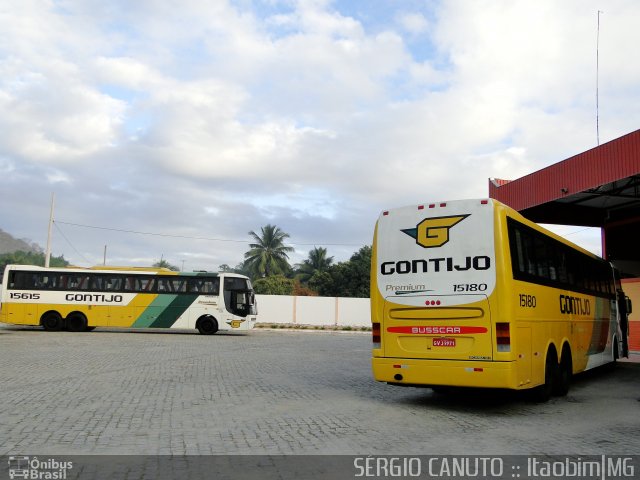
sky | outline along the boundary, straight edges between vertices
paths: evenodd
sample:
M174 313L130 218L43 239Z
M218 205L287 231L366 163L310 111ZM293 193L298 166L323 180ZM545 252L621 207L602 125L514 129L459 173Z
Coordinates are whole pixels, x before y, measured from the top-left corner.
M250 232L272 223L290 235L291 264L300 263L314 246L326 247L336 261L346 260L362 246L370 244L379 211L404 205L488 196L488 178L515 179L640 128L640 62L636 61L640 35L640 3L635 0L341 0L110 0L5 0L0 3L0 229L46 246L52 194L55 198L52 252L79 266L102 264L106 247L107 264L147 266L162 259L185 270L217 270L221 264L237 265L249 248ZM572 226L555 230L598 254L600 250L599 231ZM596 128L596 86L598 93L599 140Z

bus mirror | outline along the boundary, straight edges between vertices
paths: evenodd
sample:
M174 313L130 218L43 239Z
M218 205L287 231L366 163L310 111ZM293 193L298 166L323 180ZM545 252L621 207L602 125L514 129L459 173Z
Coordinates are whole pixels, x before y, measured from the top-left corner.
M632 312L632 302L630 298L625 296L625 298L627 314L631 314Z

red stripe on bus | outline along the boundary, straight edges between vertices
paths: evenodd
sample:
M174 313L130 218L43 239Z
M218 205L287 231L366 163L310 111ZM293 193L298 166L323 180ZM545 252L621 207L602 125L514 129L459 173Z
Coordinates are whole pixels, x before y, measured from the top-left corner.
M487 327L463 326L426 326L422 327L414 326L398 326L396 327L388 327L386 332L393 333L416 334L440 335L443 334L450 335L487 333Z

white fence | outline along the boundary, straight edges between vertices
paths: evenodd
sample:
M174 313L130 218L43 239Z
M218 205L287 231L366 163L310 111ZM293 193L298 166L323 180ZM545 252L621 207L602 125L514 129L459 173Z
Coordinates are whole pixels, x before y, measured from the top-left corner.
M258 308L258 323L277 324L289 324L337 327L347 326L356 327L367 327L371 325L370 314L370 300L366 298L292 296L270 295L256 295Z

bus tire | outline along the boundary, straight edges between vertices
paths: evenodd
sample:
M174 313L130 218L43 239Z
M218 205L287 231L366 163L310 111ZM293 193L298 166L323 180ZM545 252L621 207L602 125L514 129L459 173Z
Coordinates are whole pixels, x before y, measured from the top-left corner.
M46 331L59 331L63 325L63 321L61 316L58 312L54 311L49 311L44 314L41 318L40 323Z
M77 312L73 312L66 317L66 323L67 329L71 332L82 332L86 331L87 327L87 320L83 313Z
M571 351L569 346L566 343L563 348L559 367L557 369L557 376L554 383L554 394L560 396L566 396L569 392L572 375L572 364Z
M558 367L557 356L554 349L550 348L547 354L545 364L545 380L543 384L534 388L532 393L534 401L541 403L547 402L554 391L554 384L557 377L557 371Z
M211 335L215 334L218 330L218 324L215 318L210 316L204 316L200 318L196 323L196 327L200 334L205 335Z

